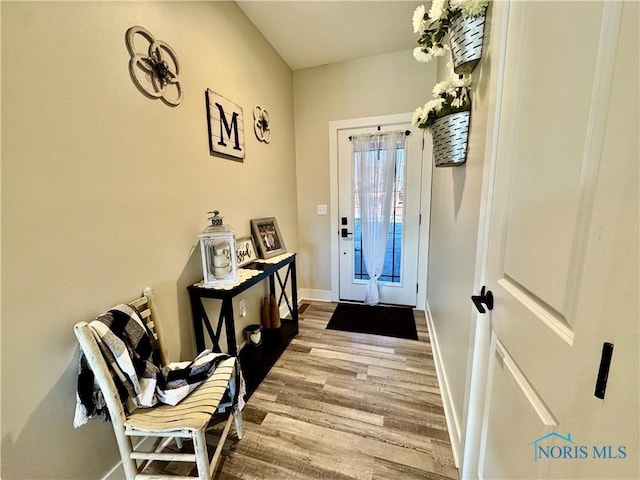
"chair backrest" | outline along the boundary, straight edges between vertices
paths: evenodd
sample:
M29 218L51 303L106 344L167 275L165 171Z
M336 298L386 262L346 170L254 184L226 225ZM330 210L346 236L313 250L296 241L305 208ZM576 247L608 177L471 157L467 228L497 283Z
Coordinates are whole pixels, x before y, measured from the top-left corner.
M155 303L152 289L148 287L143 290L143 295L129 303L129 305L137 309L140 313L146 325L154 335L158 343L160 349L162 366L169 364L165 339L160 321L159 321L157 309Z
M122 426L127 418L107 363L104 358L92 331L87 322L79 322L74 327L74 331L83 352L101 390L112 421L115 427ZM145 323L154 335L159 344L162 365L166 365L168 362L166 345L153 297L153 292L151 288L145 288L142 296L128 303L139 311Z

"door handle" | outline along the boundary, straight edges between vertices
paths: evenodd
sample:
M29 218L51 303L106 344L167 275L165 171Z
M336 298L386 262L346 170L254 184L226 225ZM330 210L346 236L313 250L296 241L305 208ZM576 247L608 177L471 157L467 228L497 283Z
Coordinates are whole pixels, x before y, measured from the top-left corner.
M347 238L348 235L352 235L352 232L348 232L348 229L346 228L341 228L341 237L343 238Z
M487 313L483 305L484 303L489 311L493 309L493 295L490 290L486 290L485 285L481 289L480 295L475 295L471 296L471 299L478 310L482 314Z
M602 349L601 360L598 373L594 396L600 399L604 399L612 356L614 345L608 342L605 342Z

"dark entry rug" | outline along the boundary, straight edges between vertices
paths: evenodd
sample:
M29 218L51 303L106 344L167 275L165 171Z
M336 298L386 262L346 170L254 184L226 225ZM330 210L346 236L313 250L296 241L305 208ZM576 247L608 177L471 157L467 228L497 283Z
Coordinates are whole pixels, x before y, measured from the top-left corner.
M417 332L412 308L408 307L372 306L365 305L340 303L336 308L326 328L336 330L379 335L414 340L418 340Z

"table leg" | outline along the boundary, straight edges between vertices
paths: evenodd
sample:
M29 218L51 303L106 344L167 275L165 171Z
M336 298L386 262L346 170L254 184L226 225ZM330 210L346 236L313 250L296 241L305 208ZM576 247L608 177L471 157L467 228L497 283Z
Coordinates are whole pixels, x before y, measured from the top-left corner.
M295 257L289 267L290 268L291 278L290 276L291 283L292 303L293 303L291 315L294 322L294 329L296 336L299 332L299 327L298 306L297 283L297 279L296 262Z
M227 346L228 354L233 356L237 355L237 348L235 332L235 327L232 298L225 298L222 303L221 314L224 318L227 342Z
M191 308L192 310L192 316L194 331L194 335L196 346L196 353L201 352L204 348L204 340L203 323L206 316L200 297L195 292L189 291Z

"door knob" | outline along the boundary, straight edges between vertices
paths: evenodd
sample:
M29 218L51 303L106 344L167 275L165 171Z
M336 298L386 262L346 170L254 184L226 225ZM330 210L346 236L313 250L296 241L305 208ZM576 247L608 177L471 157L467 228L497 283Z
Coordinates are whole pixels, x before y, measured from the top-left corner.
M352 235L352 232L348 232L348 229L346 228L341 228L341 237L344 238L348 237L348 235Z
M474 295L470 297L476 307L480 313L487 313L483 305L484 303L489 311L493 309L493 295L490 290L486 290L485 285L481 289L480 295Z

